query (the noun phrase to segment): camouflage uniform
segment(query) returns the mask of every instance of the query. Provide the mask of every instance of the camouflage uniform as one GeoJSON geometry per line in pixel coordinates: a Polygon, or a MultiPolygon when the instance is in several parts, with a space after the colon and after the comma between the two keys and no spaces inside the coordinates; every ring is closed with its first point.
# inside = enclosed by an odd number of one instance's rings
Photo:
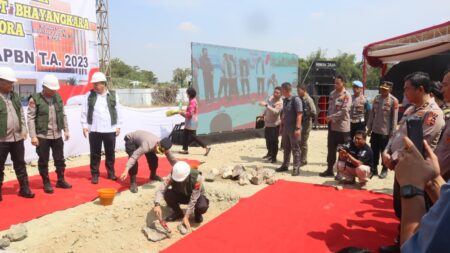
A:
{"type": "Polygon", "coordinates": [[[305,96],[301,98],[303,103],[302,127],[301,136],[300,148],[301,152],[301,164],[307,164],[307,158],[308,144],[309,134],[312,128],[312,122],[314,118],[315,118],[317,113],[314,101],[313,100],[308,94],[305,94],[305,96]]]}

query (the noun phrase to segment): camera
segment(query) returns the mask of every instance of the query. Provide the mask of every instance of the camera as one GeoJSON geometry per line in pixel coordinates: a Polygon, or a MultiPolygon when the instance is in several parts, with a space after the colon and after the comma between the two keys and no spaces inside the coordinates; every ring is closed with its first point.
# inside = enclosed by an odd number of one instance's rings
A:
{"type": "Polygon", "coordinates": [[[339,144],[337,147],[337,151],[340,152],[340,151],[344,151],[348,152],[350,147],[350,145],[348,144],[339,144]]]}

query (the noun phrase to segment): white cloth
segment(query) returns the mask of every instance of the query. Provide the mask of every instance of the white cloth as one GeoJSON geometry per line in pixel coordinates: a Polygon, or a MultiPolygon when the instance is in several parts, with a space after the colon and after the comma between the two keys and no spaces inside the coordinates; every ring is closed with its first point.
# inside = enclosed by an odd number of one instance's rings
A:
{"type": "Polygon", "coordinates": [[[81,116],[81,123],[83,128],[89,128],[91,132],[107,133],[116,132],[116,128],[121,128],[123,118],[122,115],[122,109],[119,103],[119,98],[117,94],[116,95],[117,104],[116,108],[117,112],[117,125],[111,125],[111,119],[110,114],[107,103],[107,97],[109,91],[104,94],[97,94],[97,98],[95,103],[94,108],[92,119],[92,123],[90,126],[87,121],[88,105],[88,98],[91,92],[88,92],[83,100],[81,116]]]}
{"type": "MultiPolygon", "coordinates": [[[[168,117],[166,115],[166,111],[176,109],[177,107],[143,108],[132,108],[124,106],[121,106],[123,111],[123,120],[127,124],[123,124],[120,133],[116,140],[116,150],[124,150],[124,137],[127,133],[138,130],[145,130],[150,132],[161,138],[169,136],[174,126],[184,121],[183,117],[179,115],[168,117]]],[[[82,128],[80,121],[81,106],[78,105],[74,106],[65,106],[70,132],[70,139],[64,143],[64,151],[65,157],[71,156],[75,156],[89,153],[89,142],[87,138],[84,138],[82,128]]],[[[24,142],[25,146],[25,160],[28,161],[35,160],[38,158],[35,147],[31,145],[30,137],[24,142]]],[[[11,161],[8,157],[7,164],[11,164],[11,161]]],[[[26,111],[26,107],[22,108],[26,111]]]]}

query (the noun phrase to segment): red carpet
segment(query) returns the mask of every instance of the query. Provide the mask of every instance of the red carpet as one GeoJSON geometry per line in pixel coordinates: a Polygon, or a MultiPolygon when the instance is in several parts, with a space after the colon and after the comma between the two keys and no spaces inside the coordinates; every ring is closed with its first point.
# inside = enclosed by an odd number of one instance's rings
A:
{"type": "MultiPolygon", "coordinates": [[[[43,187],[40,175],[29,177],[30,186],[32,190],[36,195],[34,199],[27,199],[17,196],[19,189],[19,185],[16,179],[3,184],[3,200],[0,204],[0,231],[8,229],[11,225],[28,221],[53,212],[73,207],[91,201],[97,197],[97,189],[108,187],[116,188],[120,191],[129,190],[129,177],[125,182],[117,181],[113,181],[106,179],[106,170],[104,164],[103,160],[100,167],[100,177],[99,184],[95,185],[90,183],[90,172],[89,165],[66,170],[66,181],[73,185],[72,189],[66,190],[55,188],[56,176],[54,172],[50,174],[52,185],[55,191],[53,194],[47,194],[43,192],[43,187]]],[[[150,172],[145,157],[142,157],[139,161],[139,169],[137,177],[137,184],[141,185],[148,182],[150,172]]],[[[167,175],[172,168],[166,158],[160,158],[159,161],[158,175],[163,176],[167,175]]],[[[116,159],[115,167],[117,177],[121,174],[128,158],[124,157],[116,159]]]]}
{"type": "Polygon", "coordinates": [[[281,181],[264,189],[249,198],[240,200],[238,204],[207,224],[163,251],[167,253],[174,252],[246,252],[250,253],[257,252],[335,252],[345,247],[352,246],[368,248],[375,251],[381,245],[391,244],[396,234],[398,223],[394,216],[392,208],[392,197],[388,195],[356,190],[345,189],[338,191],[331,187],[301,183],[281,181]]]}

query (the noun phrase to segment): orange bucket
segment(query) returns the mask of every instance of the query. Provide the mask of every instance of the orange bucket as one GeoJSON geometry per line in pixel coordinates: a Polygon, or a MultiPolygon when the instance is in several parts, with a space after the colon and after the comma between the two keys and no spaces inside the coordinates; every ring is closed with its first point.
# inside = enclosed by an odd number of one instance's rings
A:
{"type": "Polygon", "coordinates": [[[190,160],[192,161],[187,161],[187,162],[190,166],[192,169],[198,169],[198,167],[203,163],[195,160],[190,160]]]}
{"type": "Polygon", "coordinates": [[[97,192],[99,196],[101,205],[105,206],[110,205],[112,204],[115,196],[117,192],[117,189],[113,188],[100,188],[102,189],[98,189],[97,192]]]}

